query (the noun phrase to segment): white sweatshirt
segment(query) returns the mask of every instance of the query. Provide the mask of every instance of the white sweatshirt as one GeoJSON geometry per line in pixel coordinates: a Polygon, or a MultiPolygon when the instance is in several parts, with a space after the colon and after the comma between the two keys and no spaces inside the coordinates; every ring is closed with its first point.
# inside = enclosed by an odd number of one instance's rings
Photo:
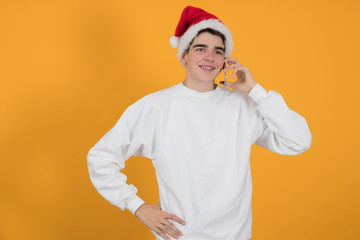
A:
{"type": "MultiPolygon", "coordinates": [[[[252,182],[249,158],[252,144],[257,144],[273,152],[285,155],[295,155],[306,151],[311,145],[312,137],[305,119],[299,114],[288,108],[281,95],[274,91],[267,92],[259,83],[247,94],[217,86],[214,90],[207,92],[198,92],[179,83],[169,88],[147,95],[127,108],[114,127],[102,137],[88,153],[88,168],[92,182],[100,194],[108,201],[122,210],[128,209],[134,214],[137,208],[146,202],[137,195],[137,187],[126,184],[127,177],[119,171],[125,167],[125,161],[132,156],[143,156],[152,160],[159,186],[160,205],[162,210],[176,215],[187,222],[185,226],[169,219],[185,235],[179,239],[188,240],[241,240],[250,239],[252,234],[252,210],[251,206],[252,182]]],[[[164,239],[153,231],[157,240],[164,239]]]]}

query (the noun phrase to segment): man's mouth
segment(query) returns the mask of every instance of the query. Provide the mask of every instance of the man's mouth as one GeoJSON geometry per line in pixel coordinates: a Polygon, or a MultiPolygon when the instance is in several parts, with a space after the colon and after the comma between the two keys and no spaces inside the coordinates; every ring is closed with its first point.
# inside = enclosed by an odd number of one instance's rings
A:
{"type": "Polygon", "coordinates": [[[214,67],[210,66],[198,65],[203,69],[209,70],[213,70],[216,68],[214,67]]]}

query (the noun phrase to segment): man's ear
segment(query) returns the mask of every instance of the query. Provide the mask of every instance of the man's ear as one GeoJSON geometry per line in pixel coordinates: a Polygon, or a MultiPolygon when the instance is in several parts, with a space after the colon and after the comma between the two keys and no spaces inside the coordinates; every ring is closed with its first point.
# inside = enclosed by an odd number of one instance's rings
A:
{"type": "Polygon", "coordinates": [[[181,61],[186,67],[187,61],[187,54],[185,51],[182,55],[181,60],[181,61]]]}

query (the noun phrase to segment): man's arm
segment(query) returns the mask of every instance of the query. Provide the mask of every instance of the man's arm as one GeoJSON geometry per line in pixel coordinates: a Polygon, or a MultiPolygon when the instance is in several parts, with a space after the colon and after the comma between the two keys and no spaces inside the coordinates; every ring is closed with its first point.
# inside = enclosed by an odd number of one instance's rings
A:
{"type": "Polygon", "coordinates": [[[122,210],[128,209],[147,227],[165,239],[170,239],[167,235],[177,238],[182,235],[181,231],[172,223],[166,219],[171,219],[185,225],[184,221],[175,215],[161,210],[160,204],[156,205],[146,204],[137,194],[137,189],[135,186],[126,184],[127,177],[120,172],[125,166],[125,161],[132,156],[142,156],[152,158],[153,154],[152,150],[155,143],[152,140],[154,126],[152,124],[156,118],[150,114],[145,114],[144,117],[139,117],[128,108],[113,128],[103,136],[100,140],[88,153],[88,168],[91,180],[98,192],[108,201],[122,210]]]}
{"type": "Polygon", "coordinates": [[[131,121],[133,117],[128,108],[126,110],[113,128],[102,137],[89,152],[87,156],[88,168],[91,181],[99,193],[112,204],[123,210],[128,209],[134,214],[137,208],[141,206],[144,202],[137,194],[137,189],[135,186],[126,184],[127,177],[123,173],[119,172],[125,167],[125,161],[133,155],[140,147],[142,143],[131,137],[132,127],[131,121]]]}
{"type": "Polygon", "coordinates": [[[279,93],[272,91],[267,92],[264,88],[257,83],[248,94],[258,105],[258,112],[260,120],[257,128],[258,132],[257,137],[256,144],[265,148],[273,152],[285,155],[294,155],[299,154],[309,149],[312,141],[312,135],[309,129],[306,121],[304,117],[292,110],[288,108],[283,98],[279,93]]]}
{"type": "MultiPolygon", "coordinates": [[[[230,65],[223,70],[226,71],[234,69],[232,76],[238,78],[236,82],[228,82],[228,85],[235,90],[245,93],[258,105],[258,119],[260,119],[257,130],[258,130],[256,137],[256,144],[276,153],[287,155],[294,155],[299,154],[307,150],[310,146],[312,141],[312,137],[306,121],[304,117],[292,110],[288,108],[282,96],[278,93],[274,91],[267,91],[255,81],[248,67],[241,65],[238,59],[234,58],[228,58],[224,61],[230,65]]],[[[222,80],[220,84],[224,83],[222,80]]]]}

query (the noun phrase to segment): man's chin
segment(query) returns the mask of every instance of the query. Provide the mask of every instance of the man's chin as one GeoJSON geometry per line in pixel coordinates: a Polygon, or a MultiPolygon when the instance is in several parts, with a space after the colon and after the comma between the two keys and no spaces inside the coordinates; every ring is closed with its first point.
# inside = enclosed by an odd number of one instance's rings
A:
{"type": "Polygon", "coordinates": [[[205,84],[208,83],[208,84],[216,82],[215,81],[215,79],[204,79],[200,81],[205,84]]]}
{"type": "Polygon", "coordinates": [[[213,73],[208,76],[207,76],[203,79],[206,79],[206,81],[214,81],[216,78],[220,73],[220,72],[216,73],[213,73]]]}

